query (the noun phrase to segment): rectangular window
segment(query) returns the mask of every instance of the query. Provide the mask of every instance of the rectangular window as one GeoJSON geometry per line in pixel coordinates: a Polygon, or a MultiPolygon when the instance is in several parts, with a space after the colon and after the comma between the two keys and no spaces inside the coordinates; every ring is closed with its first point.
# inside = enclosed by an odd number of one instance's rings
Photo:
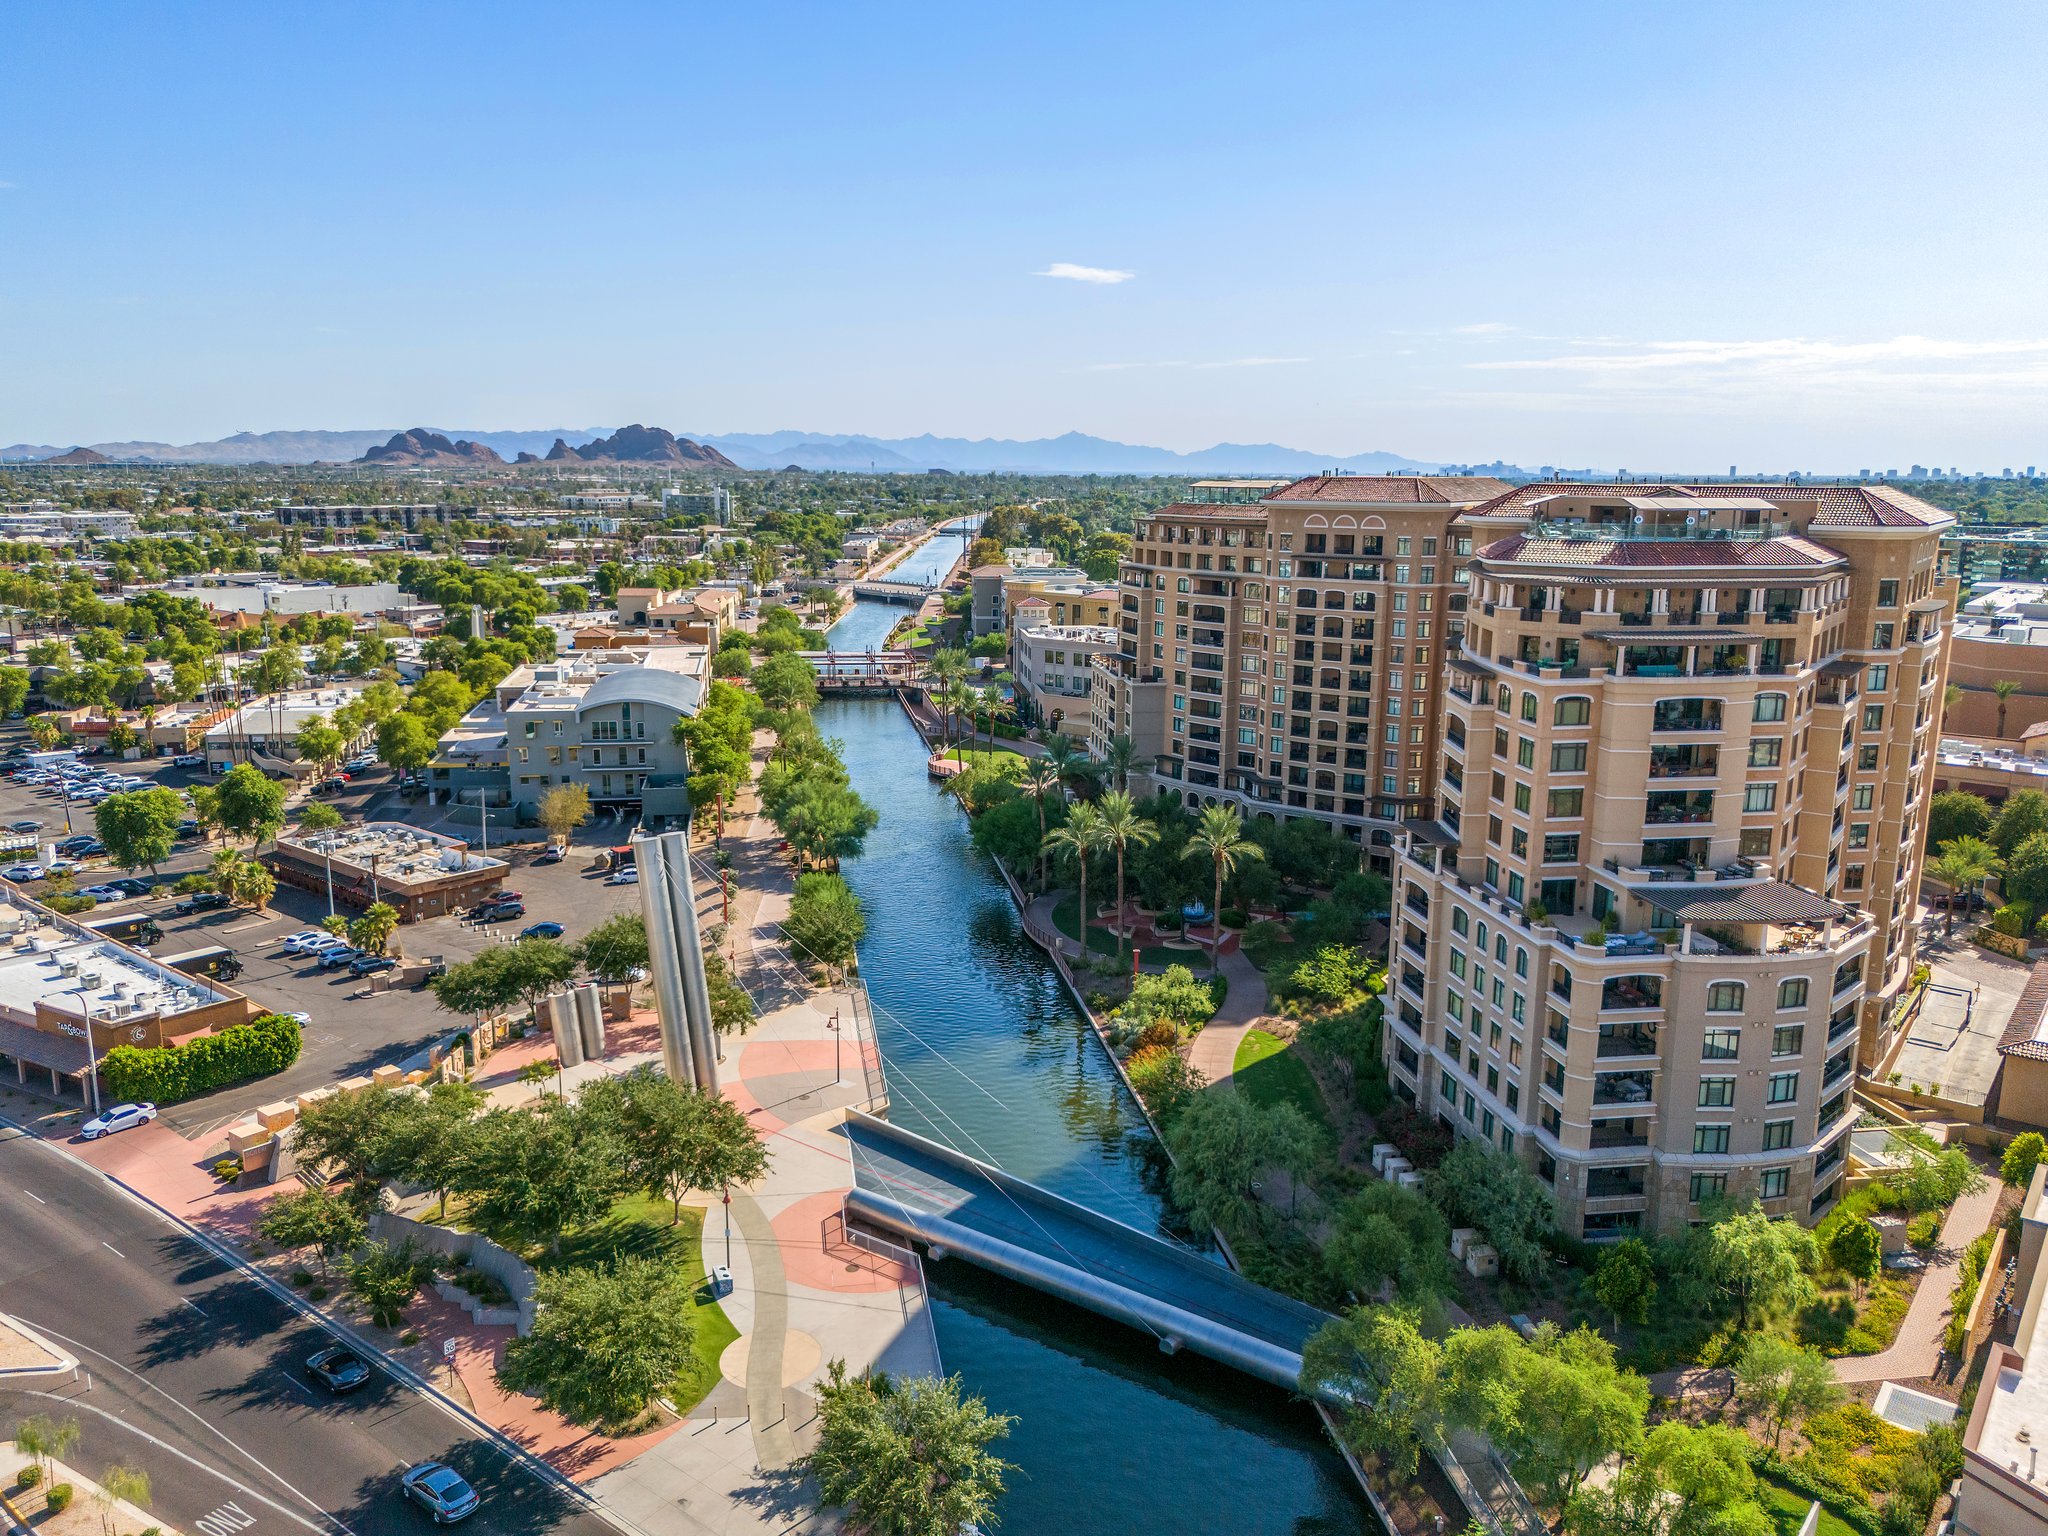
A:
{"type": "Polygon", "coordinates": [[[1590,723],[1590,699],[1585,697],[1567,697],[1557,701],[1554,707],[1554,724],[1558,726],[1576,726],[1590,723]]]}
{"type": "Polygon", "coordinates": [[[1565,863],[1576,862],[1579,856],[1580,841],[1579,834],[1550,834],[1545,836],[1543,846],[1543,862],[1548,863],[1565,863]]]}
{"type": "Polygon", "coordinates": [[[1750,744],[1748,762],[1751,768],[1777,767],[1781,761],[1782,742],[1779,737],[1755,738],[1750,744]]]}
{"type": "Polygon", "coordinates": [[[1553,745],[1551,753],[1551,768],[1552,772],[1573,773],[1585,771],[1587,759],[1587,743],[1558,743],[1553,745]]]}
{"type": "Polygon", "coordinates": [[[1731,1127],[1727,1125],[1701,1125],[1695,1127],[1693,1151],[1697,1154],[1725,1154],[1729,1148],[1731,1127]]]}
{"type": "Polygon", "coordinates": [[[1753,709],[1753,720],[1760,722],[1775,722],[1785,719],[1786,696],[1782,694],[1760,694],[1755,699],[1753,709]]]}
{"type": "Polygon", "coordinates": [[[1708,989],[1707,1008],[1713,1012],[1740,1012],[1744,1005],[1744,987],[1741,982],[1714,982],[1708,989]]]}
{"type": "MultiPolygon", "coordinates": [[[[1535,742],[1526,738],[1517,739],[1516,759],[1519,766],[1532,769],[1535,759],[1535,742]]],[[[1583,768],[1584,750],[1582,745],[1580,751],[1580,767],[1583,768]]],[[[1553,759],[1559,749],[1553,748],[1553,759]]]]}
{"type": "Polygon", "coordinates": [[[1690,1180],[1690,1198],[1695,1203],[1725,1196],[1727,1185],[1727,1175],[1720,1173],[1693,1173],[1690,1180]]]}
{"type": "Polygon", "coordinates": [[[1547,793],[1547,813],[1552,817],[1575,818],[1583,814],[1583,803],[1584,791],[1580,789],[1554,789],[1547,793]]]}
{"type": "Polygon", "coordinates": [[[1872,703],[1865,706],[1862,715],[1861,726],[1863,730],[1873,732],[1882,730],[1884,718],[1884,705],[1872,703]]]}
{"type": "Polygon", "coordinates": [[[1772,1057],[1786,1057],[1800,1055],[1803,1049],[1803,1026],[1792,1025],[1776,1027],[1772,1033],[1772,1057]]]}
{"type": "Polygon", "coordinates": [[[1858,784],[1852,791],[1851,809],[1865,811],[1873,809],[1874,786],[1867,784],[1858,784]]]}
{"type": "Polygon", "coordinates": [[[1739,1053],[1739,1029],[1708,1029],[1703,1034],[1702,1059],[1707,1061],[1726,1060],[1735,1060],[1739,1053]]]}
{"type": "Polygon", "coordinates": [[[1808,999],[1808,979],[1801,977],[1794,977],[1781,980],[1778,991],[1778,1008],[1783,1009],[1804,1007],[1808,999]]]}
{"type": "Polygon", "coordinates": [[[1762,1199],[1776,1199],[1785,1197],[1789,1188],[1789,1169],[1785,1168],[1765,1169],[1760,1178],[1759,1194],[1762,1199]]]}
{"type": "Polygon", "coordinates": [[[1518,812],[1527,813],[1531,806],[1531,791],[1529,785],[1522,783],[1518,783],[1514,786],[1513,795],[1513,801],[1514,809],[1518,812]]]}
{"type": "Polygon", "coordinates": [[[1798,1098],[1799,1072],[1773,1073],[1768,1080],[1767,1102],[1774,1104],[1794,1103],[1798,1098]]]}
{"type": "Polygon", "coordinates": [[[1899,585],[1896,579],[1886,579],[1879,582],[1878,589],[1877,606],[1887,608],[1897,606],[1899,585]]]}
{"type": "Polygon", "coordinates": [[[1889,666],[1885,664],[1878,664],[1868,667],[1866,677],[1866,692],[1881,693],[1888,691],[1889,666]]]}
{"type": "Polygon", "coordinates": [[[1769,783],[1748,785],[1745,790],[1744,813],[1759,813],[1770,812],[1775,809],[1777,785],[1769,783]]]}
{"type": "Polygon", "coordinates": [[[1763,1150],[1779,1150],[1792,1146],[1794,1122],[1789,1120],[1768,1121],[1764,1122],[1762,1144],[1763,1150]]]}
{"type": "Polygon", "coordinates": [[[1702,1077],[1699,1086],[1697,1103],[1699,1107],[1732,1107],[1736,1080],[1731,1076],[1702,1077]]]}

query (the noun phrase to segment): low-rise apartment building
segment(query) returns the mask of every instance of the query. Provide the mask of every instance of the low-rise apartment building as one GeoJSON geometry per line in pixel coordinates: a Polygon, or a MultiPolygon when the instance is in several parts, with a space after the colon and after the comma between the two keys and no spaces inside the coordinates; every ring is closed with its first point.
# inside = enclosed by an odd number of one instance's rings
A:
{"type": "Polygon", "coordinates": [[[1619,486],[1535,483],[1461,512],[1453,533],[1473,548],[1459,580],[1463,627],[1430,710],[1442,735],[1435,815],[1407,823],[1398,842],[1385,1054],[1394,1093],[1460,1134],[1481,1136],[1514,1153],[1553,1189],[1568,1230],[1591,1238],[1684,1227],[1714,1198],[1760,1199],[1768,1213],[1813,1220],[1841,1194],[1857,1067],[1882,1055],[1912,968],[1924,812],[1934,771],[1953,586],[1941,572],[1939,541],[1950,515],[1885,487],[1772,485],[1619,486]]]}
{"type": "Polygon", "coordinates": [[[650,817],[687,815],[687,753],[672,735],[677,720],[696,714],[706,693],[710,651],[701,645],[673,642],[639,647],[578,650],[550,661],[516,668],[443,737],[427,781],[437,798],[513,807],[523,819],[532,816],[545,792],[558,785],[583,784],[594,806],[637,808],[650,817]]]}
{"type": "Polygon", "coordinates": [[[1029,603],[1021,610],[1019,624],[1011,636],[1010,659],[1018,694],[1025,704],[1026,723],[1052,729],[1084,742],[1091,723],[1090,694],[1093,681],[1093,657],[1115,653],[1120,633],[1112,626],[1052,624],[1042,603],[1029,603]]]}

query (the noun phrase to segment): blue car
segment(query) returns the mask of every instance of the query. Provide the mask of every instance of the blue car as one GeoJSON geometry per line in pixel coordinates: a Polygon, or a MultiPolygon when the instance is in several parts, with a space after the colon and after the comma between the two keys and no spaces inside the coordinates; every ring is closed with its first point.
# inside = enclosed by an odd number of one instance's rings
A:
{"type": "Polygon", "coordinates": [[[559,939],[565,933],[563,924],[553,921],[542,921],[531,924],[520,932],[519,938],[559,939]]]}

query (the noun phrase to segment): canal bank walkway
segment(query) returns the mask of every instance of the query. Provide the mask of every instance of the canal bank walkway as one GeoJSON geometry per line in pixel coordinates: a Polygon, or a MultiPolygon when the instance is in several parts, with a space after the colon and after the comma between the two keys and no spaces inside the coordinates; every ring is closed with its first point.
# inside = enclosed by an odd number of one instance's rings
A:
{"type": "MultiPolygon", "coordinates": [[[[728,1042],[720,1073],[723,1094],[745,1111],[768,1145],[771,1169],[755,1186],[706,1205],[705,1263],[729,1265],[735,1286],[721,1306],[741,1335],[719,1359],[721,1381],[676,1432],[590,1484],[591,1491],[624,1518],[652,1532],[674,1528],[679,1510],[690,1529],[735,1534],[785,1532],[806,1521],[815,1504],[814,1490],[795,1463],[816,1441],[816,1384],[835,1358],[855,1373],[873,1368],[897,1375],[938,1375],[940,1365],[918,1261],[910,1252],[848,1235],[841,1208],[854,1183],[853,1147],[836,1129],[850,1109],[882,1101],[880,1061],[864,999],[845,989],[815,990],[791,959],[780,929],[795,883],[787,858],[750,785],[729,814],[724,845],[736,882],[723,948],[761,1016],[743,1038],[728,1042]]],[[[695,844],[699,923],[707,935],[722,924],[722,909],[711,837],[695,844]]],[[[757,764],[773,744],[764,732],[755,742],[757,764]]]]}

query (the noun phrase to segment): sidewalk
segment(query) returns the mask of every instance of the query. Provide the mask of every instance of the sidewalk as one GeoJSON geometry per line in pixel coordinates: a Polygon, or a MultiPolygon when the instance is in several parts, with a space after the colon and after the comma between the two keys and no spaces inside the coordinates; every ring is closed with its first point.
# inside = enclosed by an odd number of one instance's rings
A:
{"type": "Polygon", "coordinates": [[[11,1486],[13,1469],[32,1460],[10,1441],[0,1441],[0,1466],[6,1467],[7,1484],[0,1484],[7,1505],[36,1536],[108,1536],[137,1536],[153,1530],[164,1536],[180,1536],[179,1532],[128,1501],[107,1499],[99,1483],[61,1461],[51,1458],[45,1476],[32,1488],[16,1491],[11,1486]],[[53,1514],[48,1511],[46,1495],[49,1488],[67,1484],[74,1490],[72,1500],[64,1512],[53,1514]]]}
{"type": "Polygon", "coordinates": [[[1912,1381],[1934,1374],[1950,1306],[1950,1299],[1964,1249],[1987,1229],[2004,1186],[1993,1176],[1982,1191],[1957,1199],[1942,1226],[1938,1259],[1927,1266],[1895,1341],[1887,1350],[1873,1356],[1845,1357],[1835,1361],[1835,1377],[1844,1384],[1885,1380],[1912,1381]]]}

